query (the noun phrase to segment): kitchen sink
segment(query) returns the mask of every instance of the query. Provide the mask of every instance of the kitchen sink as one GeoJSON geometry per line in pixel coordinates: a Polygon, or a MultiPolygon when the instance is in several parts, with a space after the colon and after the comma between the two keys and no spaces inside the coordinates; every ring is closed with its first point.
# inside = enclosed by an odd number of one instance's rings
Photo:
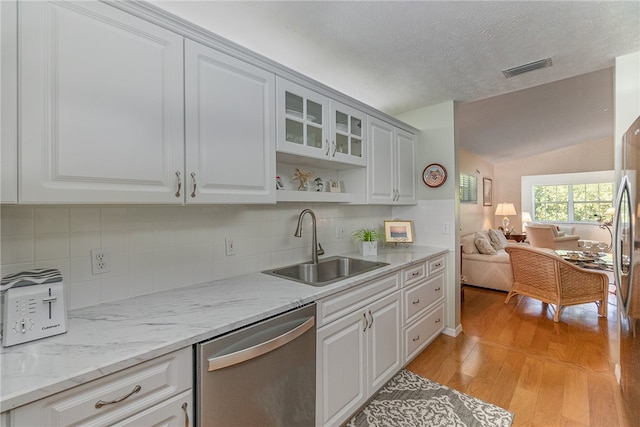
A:
{"type": "Polygon", "coordinates": [[[272,270],[263,271],[263,273],[299,282],[313,286],[324,286],[334,282],[358,275],[390,264],[378,262],[345,257],[335,256],[320,260],[317,264],[310,262],[297,264],[272,270]]]}

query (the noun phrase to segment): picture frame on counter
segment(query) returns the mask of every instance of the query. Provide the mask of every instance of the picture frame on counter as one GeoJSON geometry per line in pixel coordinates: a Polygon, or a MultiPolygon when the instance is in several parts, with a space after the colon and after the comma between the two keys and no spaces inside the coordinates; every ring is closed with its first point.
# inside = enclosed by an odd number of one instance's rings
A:
{"type": "Polygon", "coordinates": [[[414,239],[412,220],[384,220],[384,237],[386,243],[413,243],[414,239]]]}

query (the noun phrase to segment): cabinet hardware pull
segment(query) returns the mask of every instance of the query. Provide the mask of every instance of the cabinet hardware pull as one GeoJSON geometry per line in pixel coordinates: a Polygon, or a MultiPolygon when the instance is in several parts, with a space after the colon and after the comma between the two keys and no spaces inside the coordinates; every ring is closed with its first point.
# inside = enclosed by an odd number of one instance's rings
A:
{"type": "Polygon", "coordinates": [[[374,320],[373,316],[371,312],[371,310],[368,311],[371,321],[370,319],[369,330],[372,327],[374,320]]]}
{"type": "Polygon", "coordinates": [[[437,323],[436,324],[441,322],[441,319],[439,318],[433,323],[437,323]]]}
{"type": "Polygon", "coordinates": [[[192,172],[191,174],[193,185],[191,196],[193,198],[195,198],[196,194],[196,190],[197,184],[195,176],[195,172],[192,172]]]}
{"type": "Polygon", "coordinates": [[[189,427],[189,420],[188,411],[187,409],[188,405],[185,401],[185,403],[183,403],[181,407],[183,410],[185,414],[185,427],[189,427]]]}
{"type": "Polygon", "coordinates": [[[412,339],[413,342],[418,341],[420,338],[419,334],[418,336],[412,339]]]}
{"type": "Polygon", "coordinates": [[[421,272],[419,271],[415,271],[417,272],[412,273],[412,277],[415,277],[421,275],[421,272]]]}
{"type": "Polygon", "coordinates": [[[331,145],[330,145],[328,140],[325,141],[327,145],[327,150],[325,155],[328,157],[330,152],[331,145]]]}
{"type": "Polygon", "coordinates": [[[421,299],[418,299],[412,302],[412,304],[415,304],[413,305],[418,304],[419,304],[420,300],[421,299]]]}
{"type": "Polygon", "coordinates": [[[100,400],[95,403],[95,408],[100,408],[106,405],[108,405],[118,403],[128,398],[134,394],[142,390],[140,385],[136,385],[130,393],[126,395],[107,402],[108,401],[100,400]]]}
{"type": "Polygon", "coordinates": [[[435,292],[438,292],[442,289],[439,287],[437,288],[435,288],[435,292]]]}
{"type": "Polygon", "coordinates": [[[181,187],[182,183],[181,180],[180,171],[176,171],[177,183],[177,192],[175,193],[175,197],[180,197],[181,187]]]}
{"type": "Polygon", "coordinates": [[[365,321],[365,325],[363,329],[363,332],[366,332],[368,325],[368,320],[366,316],[366,313],[363,313],[363,316],[365,321]]]}
{"type": "Polygon", "coordinates": [[[333,146],[333,150],[332,157],[335,157],[335,155],[337,151],[337,145],[335,141],[332,141],[333,146]]]}

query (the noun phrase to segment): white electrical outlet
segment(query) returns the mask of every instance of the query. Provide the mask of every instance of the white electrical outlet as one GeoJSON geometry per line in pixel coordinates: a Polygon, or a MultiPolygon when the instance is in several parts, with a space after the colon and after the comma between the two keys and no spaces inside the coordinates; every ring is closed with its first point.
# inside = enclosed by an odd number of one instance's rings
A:
{"type": "Polygon", "coordinates": [[[103,248],[97,249],[91,249],[92,269],[92,275],[102,274],[110,271],[110,253],[109,249],[103,248]]]}
{"type": "Polygon", "coordinates": [[[336,239],[345,238],[345,230],[343,225],[337,225],[336,228],[336,239]]]}
{"type": "Polygon", "coordinates": [[[450,226],[449,222],[443,222],[442,225],[442,234],[449,234],[450,232],[450,226]]]}
{"type": "Polygon", "coordinates": [[[226,256],[236,255],[235,249],[235,245],[232,237],[226,237],[225,240],[225,252],[226,256]]]}

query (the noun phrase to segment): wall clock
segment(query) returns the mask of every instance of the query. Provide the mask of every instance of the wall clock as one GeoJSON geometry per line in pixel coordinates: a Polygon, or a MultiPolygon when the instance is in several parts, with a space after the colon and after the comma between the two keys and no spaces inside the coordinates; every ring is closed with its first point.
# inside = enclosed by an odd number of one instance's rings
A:
{"type": "Polygon", "coordinates": [[[433,188],[438,187],[445,183],[447,178],[447,174],[446,170],[441,164],[434,163],[427,166],[424,170],[422,176],[424,183],[428,186],[433,188]]]}

